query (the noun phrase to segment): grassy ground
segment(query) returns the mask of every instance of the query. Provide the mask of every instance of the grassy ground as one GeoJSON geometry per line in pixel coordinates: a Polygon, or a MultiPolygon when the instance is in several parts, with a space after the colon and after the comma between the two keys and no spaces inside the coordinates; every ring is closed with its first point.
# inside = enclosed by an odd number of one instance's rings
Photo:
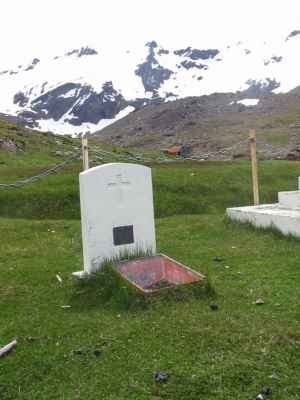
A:
{"type": "MultiPolygon", "coordinates": [[[[70,274],[82,268],[81,241],[78,196],[78,164],[61,174],[22,189],[0,192],[0,346],[17,337],[18,345],[14,352],[0,361],[0,400],[70,399],[141,400],[254,399],[264,385],[273,389],[272,400],[295,400],[300,398],[300,299],[299,294],[300,272],[300,240],[282,237],[273,231],[259,231],[229,222],[224,216],[226,206],[247,204],[251,202],[249,166],[247,162],[231,163],[205,163],[153,168],[158,249],[208,276],[216,294],[187,301],[162,301],[145,308],[134,307],[128,308],[113,298],[104,302],[100,288],[83,286],[73,281],[70,274]],[[153,373],[161,370],[171,374],[166,384],[154,382],[153,373]],[[261,296],[266,304],[259,306],[253,304],[261,296]],[[210,310],[211,303],[219,304],[219,311],[210,310]],[[221,256],[222,262],[213,261],[214,256],[221,256]],[[63,283],[59,283],[55,274],[62,276],[63,283]]],[[[267,202],[275,200],[277,190],[296,189],[299,170],[297,162],[262,162],[260,166],[262,198],[267,202]]],[[[49,164],[48,160],[37,166],[13,157],[10,164],[0,166],[0,182],[8,182],[32,174],[49,164]]]]}

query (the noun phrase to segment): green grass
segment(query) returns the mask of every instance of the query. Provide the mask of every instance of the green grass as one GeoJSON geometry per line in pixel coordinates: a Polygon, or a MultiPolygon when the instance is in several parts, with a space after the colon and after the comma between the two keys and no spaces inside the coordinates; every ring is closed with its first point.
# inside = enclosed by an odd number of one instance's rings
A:
{"type": "Polygon", "coordinates": [[[77,398],[94,399],[95,393],[102,399],[153,399],[154,395],[166,399],[205,399],[251,398],[265,385],[271,386],[274,392],[273,399],[297,399],[299,376],[299,351],[300,347],[299,318],[300,241],[282,238],[271,232],[259,232],[224,221],[222,216],[193,216],[185,215],[157,220],[158,245],[160,250],[201,272],[208,275],[217,294],[215,298],[192,299],[184,302],[162,302],[145,309],[134,308],[128,310],[105,301],[101,295],[97,296],[97,288],[89,293],[70,278],[71,272],[81,268],[80,221],[51,221],[1,220],[1,236],[6,238],[1,250],[1,289],[0,294],[1,322],[0,335],[2,344],[17,336],[19,342],[17,349],[0,363],[2,399],[70,399],[77,398]],[[166,385],[154,384],[153,373],[157,370],[167,370],[171,377],[166,385]],[[263,307],[252,304],[258,296],[265,299],[263,307]],[[208,306],[215,301],[221,309],[213,313],[208,306]],[[224,262],[215,264],[212,260],[215,255],[223,256],[224,262]],[[96,348],[102,351],[101,357],[95,357],[93,353],[96,348]],[[58,272],[64,283],[59,283],[55,277],[58,272]],[[275,381],[269,377],[274,373],[279,377],[275,381]],[[73,354],[77,350],[83,350],[83,355],[73,354]],[[60,308],[71,304],[71,308],[60,308]]]}
{"type": "MultiPolygon", "coordinates": [[[[134,303],[134,296],[125,294],[121,284],[109,280],[112,276],[104,275],[89,283],[76,282],[71,277],[72,272],[82,269],[81,240],[79,213],[78,180],[79,164],[70,167],[67,171],[22,189],[0,192],[0,347],[14,338],[18,339],[17,349],[0,361],[0,400],[70,399],[141,400],[205,400],[254,399],[263,386],[271,386],[274,400],[299,400],[300,312],[300,240],[286,238],[273,231],[260,231],[228,221],[224,216],[225,207],[251,203],[251,186],[249,162],[243,161],[234,163],[190,163],[182,165],[154,166],[153,172],[158,250],[206,275],[214,291],[198,298],[192,296],[188,299],[162,299],[142,307],[134,303]],[[155,383],[153,374],[160,370],[169,372],[170,378],[166,384],[155,383]],[[261,296],[266,303],[260,306],[253,304],[261,296]],[[211,303],[219,304],[219,311],[210,311],[211,303]],[[223,262],[213,262],[215,255],[222,257],[223,262]],[[63,283],[59,283],[55,274],[62,276],[63,283]]],[[[278,190],[296,189],[299,169],[297,162],[274,161],[260,163],[261,193],[264,202],[274,201],[278,190]]],[[[41,163],[35,166],[28,160],[13,158],[9,166],[0,166],[0,182],[8,182],[33,174],[49,165],[49,159],[41,157],[41,163]]]]}
{"type": "MultiPolygon", "coordinates": [[[[174,215],[197,214],[218,214],[223,213],[226,207],[252,204],[252,189],[250,164],[248,160],[238,162],[204,162],[154,166],[153,172],[154,195],[156,216],[160,218],[174,215]]],[[[52,176],[44,180],[17,190],[1,191],[0,200],[0,216],[13,218],[42,219],[80,219],[78,177],[82,165],[78,162],[68,168],[65,173],[52,176]]],[[[297,163],[285,161],[265,161],[260,163],[259,168],[261,195],[262,202],[267,203],[276,201],[278,190],[295,190],[297,186],[297,178],[300,173],[300,168],[297,163]]],[[[34,175],[49,167],[49,165],[35,167],[30,165],[26,167],[0,167],[0,183],[8,183],[34,175]]]]}
{"type": "Polygon", "coordinates": [[[286,133],[276,132],[273,132],[269,133],[265,133],[264,136],[264,141],[265,139],[267,143],[273,145],[288,145],[289,143],[289,135],[286,133]]]}
{"type": "Polygon", "coordinates": [[[9,140],[15,144],[18,149],[16,153],[4,151],[0,149],[0,169],[7,167],[11,168],[16,167],[27,167],[32,166],[38,168],[45,164],[57,164],[62,161],[62,157],[57,157],[55,154],[56,151],[69,152],[74,152],[74,149],[81,145],[79,139],[73,139],[68,136],[57,136],[51,133],[39,133],[11,124],[0,119],[0,139],[9,140]]]}
{"type": "MultiPolygon", "coordinates": [[[[141,291],[127,281],[113,266],[113,261],[106,261],[98,271],[86,279],[78,281],[78,290],[81,295],[74,299],[76,304],[89,303],[95,303],[103,305],[108,305],[113,309],[121,311],[129,311],[133,312],[143,310],[148,310],[155,306],[160,306],[165,303],[167,305],[175,302],[189,300],[193,298],[197,299],[212,298],[215,294],[211,284],[206,277],[202,280],[196,283],[188,285],[179,285],[170,289],[165,287],[162,291],[153,292],[151,295],[142,293],[141,291]]],[[[126,257],[126,261],[129,259],[135,259],[145,257],[140,254],[135,255],[131,254],[126,257]]]]}
{"type": "Polygon", "coordinates": [[[291,124],[296,123],[299,119],[298,111],[294,113],[289,113],[274,115],[260,117],[256,118],[256,123],[258,127],[263,128],[278,128],[278,126],[287,126],[291,124]]]}

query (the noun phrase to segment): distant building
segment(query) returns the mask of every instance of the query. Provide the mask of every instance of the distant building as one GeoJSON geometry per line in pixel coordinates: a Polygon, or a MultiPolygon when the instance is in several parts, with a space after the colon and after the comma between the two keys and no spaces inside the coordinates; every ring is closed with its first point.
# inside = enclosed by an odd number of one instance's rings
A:
{"type": "Polygon", "coordinates": [[[163,151],[168,155],[184,157],[189,157],[191,154],[191,148],[187,146],[179,145],[175,146],[173,146],[170,148],[163,151]]]}
{"type": "Polygon", "coordinates": [[[295,149],[295,150],[287,154],[287,159],[293,161],[300,161],[300,151],[299,149],[295,149]]]}

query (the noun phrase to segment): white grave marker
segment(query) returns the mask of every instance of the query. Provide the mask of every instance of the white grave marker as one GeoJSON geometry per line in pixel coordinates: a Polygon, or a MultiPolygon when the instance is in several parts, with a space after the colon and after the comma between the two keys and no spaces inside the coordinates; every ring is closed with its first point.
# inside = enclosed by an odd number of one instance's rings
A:
{"type": "Polygon", "coordinates": [[[133,253],[139,250],[155,254],[156,250],[153,201],[151,169],[141,165],[122,163],[111,163],[92,168],[80,173],[80,196],[84,267],[84,271],[74,273],[75,276],[80,277],[93,273],[100,267],[102,262],[108,259],[113,259],[125,253],[133,253]]]}
{"type": "Polygon", "coordinates": [[[300,177],[297,191],[283,192],[278,192],[278,203],[270,204],[266,204],[258,206],[252,206],[229,208],[227,210],[227,215],[232,219],[237,221],[250,223],[257,227],[262,228],[274,227],[280,231],[285,235],[292,235],[300,238],[300,177]]]}

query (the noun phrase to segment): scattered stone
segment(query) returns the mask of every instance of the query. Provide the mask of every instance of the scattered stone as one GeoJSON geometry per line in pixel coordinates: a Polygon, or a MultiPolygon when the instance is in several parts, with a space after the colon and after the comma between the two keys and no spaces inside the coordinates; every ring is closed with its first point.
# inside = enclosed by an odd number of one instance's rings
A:
{"type": "Polygon", "coordinates": [[[64,305],[60,307],[64,309],[71,308],[71,305],[64,305]]]}
{"type": "Polygon", "coordinates": [[[83,351],[80,349],[76,349],[78,350],[74,350],[73,349],[72,354],[77,355],[83,355],[83,351]]]}
{"type": "Polygon", "coordinates": [[[272,389],[269,387],[265,387],[261,390],[261,394],[266,395],[264,396],[268,396],[272,394],[272,389]]]}
{"type": "Polygon", "coordinates": [[[227,265],[226,267],[225,265],[225,269],[230,269],[230,266],[227,265]]]}
{"type": "Polygon", "coordinates": [[[217,311],[219,308],[220,307],[216,304],[211,304],[210,307],[212,311],[217,311]]]}
{"type": "Polygon", "coordinates": [[[271,388],[267,387],[264,387],[258,395],[257,394],[256,400],[264,400],[269,396],[273,393],[272,392],[271,388]]]}
{"type": "Polygon", "coordinates": [[[62,278],[57,274],[56,273],[56,277],[59,283],[62,283],[62,278]]]}
{"type": "Polygon", "coordinates": [[[169,374],[167,372],[159,371],[157,372],[155,372],[154,377],[155,381],[158,382],[164,383],[168,381],[169,377],[169,374]]]}
{"type": "Polygon", "coordinates": [[[32,342],[38,340],[38,338],[36,337],[29,336],[25,339],[32,342]]]}
{"type": "Polygon", "coordinates": [[[65,155],[64,151],[56,150],[58,151],[56,151],[53,153],[55,156],[64,157],[65,155]]]}
{"type": "Polygon", "coordinates": [[[8,139],[0,139],[0,149],[10,152],[11,152],[15,153],[18,149],[18,148],[14,142],[8,139]]]}
{"type": "Polygon", "coordinates": [[[221,257],[217,256],[216,255],[213,259],[213,261],[218,262],[222,262],[223,260],[221,257]]]}
{"type": "Polygon", "coordinates": [[[102,351],[100,349],[96,349],[95,351],[94,349],[94,354],[96,357],[100,357],[102,355],[102,351]]]}
{"type": "Polygon", "coordinates": [[[258,298],[255,302],[256,305],[263,305],[264,304],[264,300],[262,298],[258,298]]]}

